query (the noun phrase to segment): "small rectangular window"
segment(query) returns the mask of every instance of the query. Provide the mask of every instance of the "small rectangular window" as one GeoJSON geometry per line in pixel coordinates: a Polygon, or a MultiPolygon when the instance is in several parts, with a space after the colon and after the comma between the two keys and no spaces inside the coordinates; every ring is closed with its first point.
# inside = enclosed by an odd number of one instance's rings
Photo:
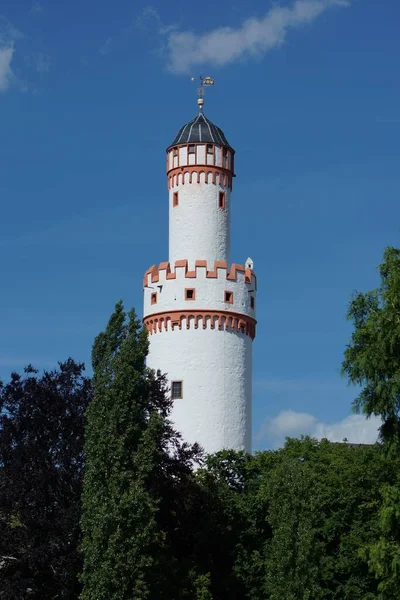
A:
{"type": "Polygon", "coordinates": [[[171,385],[171,397],[173,400],[178,399],[182,399],[183,397],[183,388],[182,381],[173,381],[171,385]]]}
{"type": "Polygon", "coordinates": [[[151,304],[153,305],[157,303],[157,292],[151,294],[151,304]]]}
{"type": "Polygon", "coordinates": [[[223,156],[226,157],[228,156],[228,150],[225,146],[223,149],[223,156]]]}
{"type": "Polygon", "coordinates": [[[225,291],[225,302],[228,303],[232,304],[233,302],[233,292],[229,291],[225,291]]]}
{"type": "Polygon", "coordinates": [[[195,152],[195,145],[190,145],[189,144],[188,149],[189,154],[194,154],[195,152]]]}
{"type": "Polygon", "coordinates": [[[185,299],[188,300],[194,300],[195,298],[195,289],[193,288],[186,288],[185,291],[185,299]]]}
{"type": "Polygon", "coordinates": [[[252,297],[251,295],[250,300],[251,309],[254,309],[255,307],[255,300],[253,296],[252,297]]]}
{"type": "Polygon", "coordinates": [[[220,191],[219,194],[219,208],[225,209],[225,192],[220,191]]]}
{"type": "Polygon", "coordinates": [[[173,207],[179,206],[178,205],[179,203],[178,192],[174,192],[173,195],[173,207]]]}
{"type": "Polygon", "coordinates": [[[178,156],[178,148],[173,148],[173,156],[176,157],[178,156]]]}
{"type": "Polygon", "coordinates": [[[213,154],[213,145],[211,144],[207,144],[207,154],[213,154]]]}

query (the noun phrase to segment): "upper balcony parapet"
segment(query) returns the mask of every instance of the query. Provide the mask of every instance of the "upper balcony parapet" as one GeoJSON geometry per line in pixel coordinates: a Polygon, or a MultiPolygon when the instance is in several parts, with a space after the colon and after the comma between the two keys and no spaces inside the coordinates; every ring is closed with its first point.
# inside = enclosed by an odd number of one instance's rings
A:
{"type": "Polygon", "coordinates": [[[147,270],[144,276],[143,283],[143,288],[154,283],[159,283],[164,281],[183,277],[187,279],[224,279],[230,281],[242,281],[245,283],[252,284],[256,290],[257,282],[256,276],[253,270],[242,265],[234,263],[229,268],[225,261],[216,261],[212,270],[208,269],[207,260],[196,260],[194,270],[189,270],[187,260],[177,260],[171,269],[170,262],[162,262],[159,266],[154,265],[147,270]]]}

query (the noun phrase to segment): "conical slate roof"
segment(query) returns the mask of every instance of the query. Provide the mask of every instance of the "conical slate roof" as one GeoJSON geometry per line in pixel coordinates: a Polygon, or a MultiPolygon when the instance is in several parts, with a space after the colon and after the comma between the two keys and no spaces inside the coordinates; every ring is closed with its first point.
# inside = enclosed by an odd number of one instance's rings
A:
{"type": "Polygon", "coordinates": [[[195,143],[199,143],[203,142],[208,143],[213,143],[224,146],[230,146],[230,145],[221,129],[215,125],[200,112],[195,118],[181,128],[170,147],[181,144],[195,143]]]}

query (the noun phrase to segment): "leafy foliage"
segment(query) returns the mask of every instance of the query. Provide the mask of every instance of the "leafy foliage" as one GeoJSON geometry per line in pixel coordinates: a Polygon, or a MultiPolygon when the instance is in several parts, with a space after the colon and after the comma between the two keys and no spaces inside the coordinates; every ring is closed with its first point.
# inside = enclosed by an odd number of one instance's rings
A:
{"type": "Polygon", "coordinates": [[[191,515],[196,526],[202,513],[195,514],[202,502],[192,491],[196,486],[192,473],[192,462],[200,459],[200,449],[182,444],[167,418],[172,405],[164,378],[146,369],[145,360],[148,348],[147,332],[142,329],[133,311],[126,315],[122,303],[118,303],[105,331],[95,339],[92,356],[94,375],[93,381],[94,395],[87,414],[88,421],[85,448],[87,463],[84,482],[82,527],[84,534],[83,600],[116,600],[154,598],[179,598],[188,586],[197,585],[204,597],[206,586],[199,578],[192,560],[194,539],[191,515]]]}
{"type": "MultiPolygon", "coordinates": [[[[381,485],[395,476],[394,471],[383,460],[380,446],[356,447],[306,439],[300,440],[289,440],[284,449],[272,452],[260,452],[253,456],[232,452],[222,452],[208,458],[207,471],[198,474],[205,486],[219,495],[225,521],[231,528],[231,535],[223,547],[224,556],[231,557],[236,593],[231,597],[255,600],[274,599],[338,599],[371,600],[378,597],[376,578],[368,572],[367,562],[360,554],[360,548],[374,540],[378,530],[378,514],[381,485]]],[[[213,598],[224,598],[223,594],[215,593],[216,588],[211,576],[213,598]]]]}
{"type": "MultiPolygon", "coordinates": [[[[351,342],[346,350],[343,365],[343,371],[352,383],[362,386],[361,392],[355,403],[355,409],[361,409],[368,416],[373,414],[382,417],[381,437],[384,443],[386,461],[397,468],[398,474],[400,463],[400,249],[389,247],[385,250],[383,262],[380,266],[381,282],[379,288],[364,294],[358,293],[350,304],[348,315],[354,326],[351,342]]],[[[400,475],[394,482],[387,481],[382,487],[383,504],[380,510],[380,535],[377,542],[369,545],[364,551],[371,569],[380,580],[379,588],[381,600],[393,600],[400,597],[400,475]]]]}
{"type": "Polygon", "coordinates": [[[59,370],[44,373],[40,378],[32,367],[28,367],[23,376],[13,373],[7,385],[0,384],[0,597],[4,600],[17,600],[24,598],[43,600],[57,598],[77,598],[79,593],[77,577],[81,567],[80,556],[77,549],[80,537],[79,522],[83,456],[84,412],[91,395],[90,381],[83,376],[84,367],[71,359],[59,364],[59,370]]]}
{"type": "Polygon", "coordinates": [[[348,376],[350,382],[362,386],[360,394],[355,401],[355,409],[360,409],[368,416],[377,415],[382,417],[383,423],[381,431],[383,439],[388,443],[399,444],[400,423],[399,419],[400,403],[400,249],[389,247],[385,250],[383,262],[380,266],[381,283],[379,288],[363,294],[358,292],[351,302],[347,316],[353,323],[354,329],[350,343],[346,349],[342,369],[344,374],[348,376]]]}

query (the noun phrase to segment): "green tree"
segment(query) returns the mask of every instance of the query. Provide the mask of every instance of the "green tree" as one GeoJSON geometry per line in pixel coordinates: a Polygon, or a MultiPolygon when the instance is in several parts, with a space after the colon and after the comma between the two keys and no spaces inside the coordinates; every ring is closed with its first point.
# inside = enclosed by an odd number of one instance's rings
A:
{"type": "MultiPolygon", "coordinates": [[[[400,465],[400,420],[399,416],[400,404],[400,250],[389,246],[385,251],[383,261],[380,267],[381,282],[378,288],[364,294],[358,293],[352,300],[347,316],[353,323],[354,329],[350,343],[346,349],[342,367],[350,382],[361,386],[361,391],[355,402],[355,408],[364,412],[367,416],[376,415],[382,417],[381,435],[386,454],[386,460],[394,464],[400,465]]],[[[380,513],[380,536],[378,542],[369,546],[365,552],[372,570],[380,580],[379,588],[382,599],[387,600],[400,598],[400,513],[399,509],[400,489],[400,476],[396,482],[387,482],[382,489],[383,503],[380,513]]]]}
{"type": "Polygon", "coordinates": [[[282,453],[294,457],[302,457],[313,473],[314,495],[318,517],[317,526],[314,530],[321,554],[317,558],[319,573],[319,580],[324,600],[335,599],[369,600],[377,597],[377,582],[373,574],[369,573],[367,562],[360,554],[360,549],[375,539],[378,531],[378,512],[381,501],[380,490],[383,483],[393,475],[393,469],[383,459],[382,450],[379,445],[369,446],[331,443],[326,440],[319,442],[306,438],[302,440],[289,440],[282,453]]]}
{"type": "Polygon", "coordinates": [[[293,458],[285,455],[265,483],[269,501],[268,520],[272,530],[272,535],[266,546],[265,553],[265,565],[264,586],[265,596],[271,600],[318,600],[324,598],[320,572],[323,553],[323,545],[319,535],[321,527],[321,516],[318,485],[315,474],[307,461],[302,456],[293,458]]]}
{"type": "Polygon", "coordinates": [[[354,406],[357,411],[361,410],[367,417],[374,415],[381,417],[383,422],[381,430],[382,438],[389,451],[392,447],[397,455],[399,448],[400,421],[399,417],[400,405],[400,249],[389,247],[385,250],[383,262],[380,266],[381,283],[379,287],[366,293],[357,293],[351,301],[347,316],[354,328],[350,342],[345,351],[341,370],[351,383],[362,387],[360,393],[354,402],[354,406]]]}
{"type": "Polygon", "coordinates": [[[215,537],[214,548],[218,548],[217,557],[218,562],[212,561],[212,565],[217,567],[217,571],[211,571],[212,590],[215,598],[248,598],[252,600],[264,600],[263,584],[265,575],[265,544],[271,537],[271,527],[268,520],[268,496],[262,488],[262,483],[272,470],[275,453],[271,452],[259,453],[256,457],[246,453],[225,450],[207,457],[207,469],[197,474],[207,491],[211,506],[207,520],[217,522],[214,527],[215,537]]]}
{"type": "MultiPolygon", "coordinates": [[[[373,542],[378,532],[378,512],[380,504],[380,490],[383,483],[393,477],[394,468],[382,459],[381,446],[354,446],[346,444],[337,444],[305,438],[300,440],[289,439],[284,448],[276,451],[257,452],[254,456],[232,452],[222,452],[207,458],[207,471],[198,474],[211,495],[219,499],[219,505],[214,499],[218,522],[225,534],[219,536],[219,552],[225,556],[223,583],[231,598],[257,600],[281,598],[339,600],[372,600],[377,598],[377,582],[360,551],[365,545],[373,542]]],[[[224,598],[215,581],[217,575],[211,571],[211,588],[214,598],[224,598]]]]}
{"type": "MultiPolygon", "coordinates": [[[[141,326],[133,310],[126,316],[122,303],[118,303],[105,331],[96,338],[92,352],[94,397],[87,410],[86,453],[83,500],[83,547],[84,559],[82,600],[128,600],[174,598],[185,597],[184,592],[189,583],[189,573],[193,568],[192,549],[187,546],[193,542],[192,525],[187,514],[194,514],[200,501],[191,468],[193,461],[199,459],[199,448],[184,445],[168,420],[171,404],[164,377],[157,375],[146,369],[145,360],[148,349],[147,333],[141,326]]],[[[194,518],[196,524],[201,515],[194,518]]]]}
{"type": "Polygon", "coordinates": [[[78,598],[80,590],[78,575],[81,569],[81,557],[78,551],[80,540],[80,506],[82,482],[84,422],[84,413],[91,396],[91,381],[83,376],[84,366],[69,359],[55,370],[39,375],[35,369],[28,367],[23,375],[12,373],[10,382],[5,385],[0,383],[0,596],[2,600],[19,600],[23,598],[50,600],[55,598],[72,600],[78,598]]]}

